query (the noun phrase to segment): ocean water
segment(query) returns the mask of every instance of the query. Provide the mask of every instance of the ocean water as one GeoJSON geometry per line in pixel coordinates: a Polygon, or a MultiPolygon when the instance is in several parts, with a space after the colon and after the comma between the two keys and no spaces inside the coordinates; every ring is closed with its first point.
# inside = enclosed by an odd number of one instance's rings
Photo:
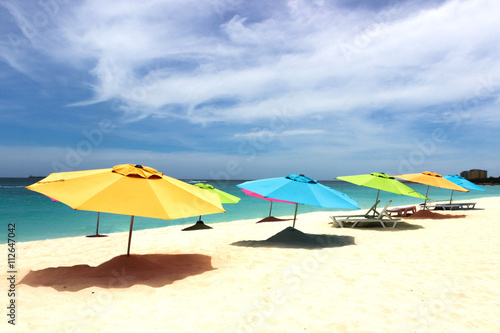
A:
{"type": "MultiPolygon", "coordinates": [[[[7,243],[8,223],[15,223],[16,227],[15,238],[17,242],[40,240],[88,235],[95,234],[96,228],[97,212],[74,210],[62,203],[53,201],[49,198],[36,192],[25,189],[25,187],[38,181],[38,178],[0,178],[0,213],[2,217],[0,236],[0,243],[7,243]]],[[[201,217],[205,223],[216,227],[215,223],[244,219],[260,219],[269,215],[270,203],[262,199],[246,196],[236,185],[242,183],[242,180],[215,183],[206,181],[221,190],[242,198],[238,204],[223,204],[227,213],[205,215],[201,217]]],[[[319,181],[324,185],[329,186],[348,195],[355,200],[362,209],[369,209],[373,204],[377,195],[377,190],[359,186],[342,181],[319,181]]],[[[130,216],[102,213],[100,217],[99,234],[106,234],[118,232],[125,232],[129,230],[130,216]]],[[[192,225],[197,221],[198,217],[169,220],[135,217],[134,222],[134,230],[138,230],[163,227],[173,225],[192,225]]],[[[476,198],[490,196],[500,196],[500,186],[482,186],[487,192],[471,191],[466,193],[454,192],[452,200],[472,200],[476,198]]],[[[379,196],[383,207],[389,200],[393,201],[392,206],[421,203],[423,200],[411,197],[403,196],[381,191],[379,196]]],[[[273,203],[272,216],[294,215],[295,205],[281,203],[273,203]]],[[[434,200],[449,200],[452,191],[430,187],[429,197],[434,200]]],[[[297,214],[318,211],[337,211],[346,209],[323,208],[304,205],[299,205],[297,214]]],[[[408,185],[425,196],[428,186],[408,182],[408,185]]],[[[184,180],[191,183],[200,182],[200,180],[184,180]]],[[[307,221],[298,221],[297,227],[300,228],[300,224],[307,221]]]]}

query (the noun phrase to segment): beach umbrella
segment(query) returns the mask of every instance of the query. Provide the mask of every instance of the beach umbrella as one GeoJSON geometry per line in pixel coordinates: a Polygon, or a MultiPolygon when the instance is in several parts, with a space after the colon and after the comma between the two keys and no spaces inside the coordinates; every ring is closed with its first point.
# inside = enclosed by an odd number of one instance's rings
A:
{"type": "Polygon", "coordinates": [[[378,173],[374,172],[374,173],[360,175],[346,176],[337,177],[335,178],[352,183],[357,185],[362,186],[373,188],[378,190],[376,199],[375,204],[372,208],[374,211],[375,216],[377,203],[379,202],[379,195],[381,190],[401,195],[409,196],[423,199],[427,199],[425,197],[411,188],[395,179],[395,178],[384,173],[378,173]]]}
{"type": "Polygon", "coordinates": [[[213,185],[205,183],[195,183],[194,186],[198,187],[205,190],[215,193],[219,196],[221,203],[228,203],[232,204],[237,203],[242,199],[238,197],[231,194],[218,189],[213,186],[213,185]]]}
{"type": "Polygon", "coordinates": [[[172,219],[224,212],[218,195],[165,175],[152,168],[139,165],[123,164],[112,168],[69,172],[54,173],[27,188],[51,197],[77,210],[84,210],[127,215],[131,216],[127,253],[129,257],[134,217],[139,216],[164,219],[172,219]]]}
{"type": "MultiPolygon", "coordinates": [[[[220,190],[214,187],[213,185],[205,183],[195,183],[194,186],[198,187],[205,190],[212,192],[218,195],[220,199],[221,203],[225,204],[229,203],[231,204],[238,203],[241,199],[238,197],[228,193],[220,190]]],[[[205,225],[201,218],[202,215],[200,215],[198,220],[195,225],[182,229],[184,231],[204,229],[212,229],[212,227],[205,225]]]]}
{"type": "Polygon", "coordinates": [[[273,216],[272,215],[273,202],[279,202],[284,203],[295,204],[295,202],[292,202],[288,201],[269,198],[263,197],[263,196],[245,189],[241,189],[245,194],[261,199],[265,200],[270,201],[270,207],[269,216],[260,220],[256,223],[265,222],[285,221],[286,219],[277,218],[273,216]]]}
{"type": "Polygon", "coordinates": [[[292,174],[285,177],[263,179],[259,180],[245,182],[236,186],[261,195],[264,197],[288,201],[296,203],[293,226],[295,226],[298,204],[303,204],[321,207],[336,208],[359,209],[357,202],[343,193],[321,184],[316,181],[301,174],[292,174]]]}
{"type": "MultiPolygon", "coordinates": [[[[464,178],[457,175],[448,175],[442,177],[462,187],[471,190],[484,191],[486,190],[464,178]]],[[[451,195],[450,200],[450,204],[452,203],[452,199],[454,191],[453,189],[451,195]]]]}
{"type": "Polygon", "coordinates": [[[427,197],[424,202],[425,207],[427,200],[430,186],[441,188],[449,189],[462,192],[468,192],[468,190],[442,177],[442,175],[429,171],[424,171],[426,172],[409,174],[396,175],[392,177],[398,178],[417,183],[428,185],[426,196],[427,197]]]}

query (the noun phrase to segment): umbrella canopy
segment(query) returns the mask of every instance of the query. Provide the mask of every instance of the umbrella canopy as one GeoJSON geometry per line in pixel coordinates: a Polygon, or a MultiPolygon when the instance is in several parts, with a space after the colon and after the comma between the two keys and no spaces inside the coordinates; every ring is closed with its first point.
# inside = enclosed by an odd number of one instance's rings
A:
{"type": "MultiPolygon", "coordinates": [[[[237,203],[241,200],[240,198],[220,190],[209,184],[205,183],[197,183],[193,185],[205,190],[212,192],[218,195],[220,199],[221,203],[237,203]]],[[[205,225],[201,218],[202,215],[200,215],[198,220],[195,225],[182,229],[184,231],[196,230],[205,229],[212,229],[212,227],[205,225]]]]}
{"type": "MultiPolygon", "coordinates": [[[[473,183],[462,177],[455,175],[448,175],[442,177],[462,187],[471,190],[484,191],[486,190],[473,183]]],[[[450,204],[452,203],[453,191],[452,189],[452,193],[450,199],[450,204]]]]}
{"type": "Polygon", "coordinates": [[[131,222],[127,255],[129,255],[130,245],[134,216],[140,216],[164,219],[174,219],[199,215],[224,212],[218,195],[165,175],[152,168],[139,165],[123,164],[112,168],[70,172],[54,173],[27,188],[51,197],[64,203],[76,210],[84,210],[127,215],[131,215],[131,222]]]}
{"type": "Polygon", "coordinates": [[[466,189],[482,191],[486,190],[464,178],[456,175],[448,175],[442,177],[466,189]]]}
{"type": "MultiPolygon", "coordinates": [[[[371,173],[369,174],[335,177],[338,179],[352,183],[357,185],[362,186],[373,188],[378,190],[376,201],[377,203],[379,196],[381,190],[401,195],[410,196],[423,199],[427,198],[411,188],[400,182],[393,177],[383,173],[371,173]]],[[[373,209],[375,214],[376,205],[375,205],[373,209]]]]}
{"type": "Polygon", "coordinates": [[[273,202],[277,202],[295,204],[295,202],[286,201],[282,200],[275,199],[263,197],[263,196],[245,189],[241,189],[245,194],[261,199],[265,200],[270,201],[270,207],[269,216],[260,220],[256,223],[265,222],[285,221],[287,219],[283,219],[277,218],[273,216],[272,215],[273,202]]]}
{"type": "Polygon", "coordinates": [[[357,202],[343,193],[321,184],[316,181],[301,174],[292,174],[285,177],[273,178],[258,180],[254,181],[250,181],[237,185],[239,187],[261,195],[264,197],[286,201],[295,202],[296,206],[293,227],[295,224],[298,203],[320,207],[338,208],[359,209],[357,202]]]}
{"type": "MultiPolygon", "coordinates": [[[[394,177],[417,183],[428,185],[426,197],[428,197],[428,194],[430,186],[454,190],[462,192],[468,192],[468,190],[442,177],[442,175],[428,171],[423,172],[421,173],[405,174],[392,176],[394,177]]],[[[424,205],[426,204],[427,200],[426,198],[424,205]]]]}
{"type": "Polygon", "coordinates": [[[195,186],[203,189],[217,194],[220,198],[221,203],[238,203],[241,199],[241,198],[215,188],[215,187],[209,184],[205,183],[197,183],[193,185],[195,186]]]}
{"type": "Polygon", "coordinates": [[[468,192],[468,190],[446,179],[442,175],[432,172],[427,171],[420,173],[408,174],[396,175],[392,177],[394,177],[403,179],[409,181],[423,184],[440,188],[450,189],[463,192],[468,192]]]}

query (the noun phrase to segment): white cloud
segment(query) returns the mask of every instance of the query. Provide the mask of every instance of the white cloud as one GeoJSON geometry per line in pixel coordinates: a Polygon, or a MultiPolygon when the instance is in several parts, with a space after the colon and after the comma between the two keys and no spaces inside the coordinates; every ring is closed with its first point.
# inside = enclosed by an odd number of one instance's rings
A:
{"type": "MultiPolygon", "coordinates": [[[[138,6],[133,0],[107,3],[88,1],[61,8],[53,20],[54,25],[39,33],[32,41],[34,47],[55,59],[63,60],[76,66],[92,64],[87,70],[94,79],[92,85],[94,96],[90,103],[117,98],[123,100],[132,112],[170,116],[167,105],[176,104],[184,107],[184,117],[190,121],[205,123],[215,121],[245,122],[268,117],[269,110],[293,105],[293,115],[299,117],[312,112],[318,114],[362,110],[376,110],[382,107],[403,110],[402,106],[425,107],[450,102],[472,93],[482,76],[500,76],[497,38],[500,28],[496,15],[499,5],[492,0],[470,1],[450,1],[438,7],[428,8],[401,5],[378,12],[352,12],[319,2],[289,1],[287,6],[269,13],[266,19],[255,21],[238,13],[239,1],[153,1],[138,6]],[[239,103],[230,109],[211,104],[210,108],[196,109],[197,105],[221,98],[232,98],[239,103]]],[[[12,66],[23,67],[11,59],[12,66]]]]}
{"type": "Polygon", "coordinates": [[[287,130],[280,132],[274,132],[270,130],[266,129],[247,133],[239,133],[235,134],[235,138],[256,138],[268,136],[276,137],[289,136],[301,136],[316,135],[325,134],[325,130],[314,130],[310,129],[292,130],[287,130]]]}

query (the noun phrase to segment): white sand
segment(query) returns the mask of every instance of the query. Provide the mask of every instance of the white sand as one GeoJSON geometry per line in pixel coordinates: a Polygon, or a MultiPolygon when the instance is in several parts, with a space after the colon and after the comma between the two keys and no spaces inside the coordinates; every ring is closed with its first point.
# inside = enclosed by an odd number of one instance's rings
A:
{"type": "MultiPolygon", "coordinates": [[[[5,314],[0,325],[0,332],[290,332],[500,332],[500,197],[477,199],[477,210],[444,212],[448,214],[466,214],[465,218],[438,220],[403,220],[395,230],[378,228],[331,228],[328,212],[301,214],[295,228],[305,233],[324,236],[314,238],[324,246],[316,249],[301,245],[275,246],[262,241],[291,225],[291,221],[255,224],[256,219],[211,225],[215,229],[183,232],[181,226],[133,232],[131,258],[118,257],[126,253],[128,233],[112,234],[106,238],[79,237],[17,244],[19,278],[26,277],[31,283],[16,285],[17,298],[16,326],[9,325],[5,314]],[[104,263],[99,269],[78,265],[98,266],[104,263]],[[52,286],[32,286],[35,282],[52,286]]],[[[3,309],[9,303],[6,267],[2,271],[3,309]]],[[[2,245],[4,255],[7,247],[2,245]]]]}

